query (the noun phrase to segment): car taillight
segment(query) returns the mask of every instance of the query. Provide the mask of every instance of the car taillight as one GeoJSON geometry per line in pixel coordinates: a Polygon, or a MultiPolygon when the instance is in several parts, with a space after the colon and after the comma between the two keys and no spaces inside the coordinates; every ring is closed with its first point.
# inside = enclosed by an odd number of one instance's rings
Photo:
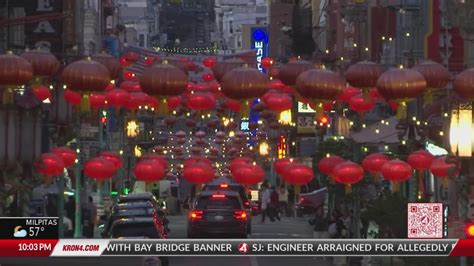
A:
{"type": "Polygon", "coordinates": [[[195,211],[191,211],[189,215],[189,217],[191,220],[198,219],[202,219],[203,217],[203,211],[199,211],[193,210],[195,211]]]}
{"type": "Polygon", "coordinates": [[[219,194],[216,194],[212,195],[212,198],[225,198],[225,195],[219,194]]]}
{"type": "Polygon", "coordinates": [[[300,196],[299,203],[303,203],[305,200],[302,196],[301,198],[300,196]]]}
{"type": "Polygon", "coordinates": [[[235,211],[234,212],[234,218],[243,220],[247,218],[247,213],[243,210],[237,210],[235,211]]]}
{"type": "Polygon", "coordinates": [[[228,184],[220,184],[219,187],[222,188],[228,188],[228,184]]]}
{"type": "Polygon", "coordinates": [[[244,201],[243,203],[245,208],[250,208],[250,202],[248,201],[244,201]]]}

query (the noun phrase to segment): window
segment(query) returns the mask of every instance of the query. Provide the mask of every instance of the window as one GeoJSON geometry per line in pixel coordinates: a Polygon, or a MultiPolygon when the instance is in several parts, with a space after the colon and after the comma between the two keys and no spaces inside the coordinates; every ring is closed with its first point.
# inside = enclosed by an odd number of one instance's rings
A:
{"type": "Polygon", "coordinates": [[[145,35],[143,34],[139,34],[139,44],[137,44],[141,47],[145,47],[145,35]]]}
{"type": "Polygon", "coordinates": [[[229,31],[232,35],[233,31],[233,21],[229,21],[229,31]]]}

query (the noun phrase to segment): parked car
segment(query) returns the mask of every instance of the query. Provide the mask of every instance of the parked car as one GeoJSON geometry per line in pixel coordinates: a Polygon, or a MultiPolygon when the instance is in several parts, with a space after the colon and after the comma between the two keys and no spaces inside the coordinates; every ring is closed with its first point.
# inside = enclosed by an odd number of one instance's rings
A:
{"type": "Polygon", "coordinates": [[[207,184],[203,187],[203,191],[234,191],[238,193],[242,201],[244,208],[246,211],[248,215],[247,222],[248,223],[247,228],[247,234],[251,234],[251,230],[252,226],[251,218],[253,214],[254,213],[251,205],[252,205],[247,195],[245,187],[239,184],[235,184],[223,183],[214,184],[210,183],[212,184],[207,184]]]}
{"type": "Polygon", "coordinates": [[[249,216],[243,205],[242,201],[238,193],[234,191],[203,191],[197,197],[189,213],[187,234],[188,232],[188,238],[198,238],[212,235],[213,236],[233,235],[241,238],[247,238],[248,215],[249,216]]]}
{"type": "Polygon", "coordinates": [[[161,234],[166,237],[169,230],[168,225],[168,221],[164,215],[164,213],[156,209],[152,203],[148,201],[144,201],[140,202],[130,202],[117,204],[113,211],[109,217],[104,227],[104,231],[102,232],[102,236],[107,238],[109,236],[112,225],[116,220],[120,219],[136,217],[149,217],[156,218],[159,223],[161,234]]]}

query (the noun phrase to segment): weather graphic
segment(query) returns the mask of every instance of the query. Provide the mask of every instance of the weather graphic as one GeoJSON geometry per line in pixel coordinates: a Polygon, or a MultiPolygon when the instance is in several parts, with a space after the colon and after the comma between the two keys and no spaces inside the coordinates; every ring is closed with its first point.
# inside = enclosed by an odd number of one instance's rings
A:
{"type": "Polygon", "coordinates": [[[22,227],[20,226],[16,226],[14,230],[13,236],[17,238],[21,238],[26,237],[27,233],[26,230],[22,229],[22,227]]]}

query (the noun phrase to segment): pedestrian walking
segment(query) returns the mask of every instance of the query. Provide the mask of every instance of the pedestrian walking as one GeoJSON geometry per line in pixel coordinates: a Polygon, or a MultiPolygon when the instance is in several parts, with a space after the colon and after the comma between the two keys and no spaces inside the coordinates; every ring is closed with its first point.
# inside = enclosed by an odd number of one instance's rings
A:
{"type": "Polygon", "coordinates": [[[278,209],[279,209],[279,196],[277,191],[276,191],[274,186],[272,186],[270,196],[269,212],[270,212],[269,216],[272,221],[273,222],[275,218],[279,221],[281,221],[281,220],[278,209]]]}
{"type": "Polygon", "coordinates": [[[262,183],[262,187],[261,194],[262,192],[261,203],[261,213],[262,217],[261,221],[262,223],[265,222],[265,219],[267,215],[269,216],[270,220],[275,220],[269,215],[268,214],[268,206],[270,202],[271,191],[270,190],[268,187],[268,184],[264,183],[263,185],[262,183]]]}
{"type": "Polygon", "coordinates": [[[82,217],[83,223],[83,232],[85,237],[89,238],[93,238],[94,236],[94,232],[96,216],[97,215],[96,208],[93,202],[93,200],[91,196],[88,197],[88,201],[83,207],[82,217]]]}
{"type": "Polygon", "coordinates": [[[318,239],[328,238],[328,221],[326,217],[325,218],[324,210],[323,206],[320,206],[316,211],[314,219],[311,220],[311,223],[314,227],[313,238],[318,239]]]}
{"type": "Polygon", "coordinates": [[[285,185],[286,184],[281,184],[277,192],[278,192],[279,202],[280,209],[285,212],[286,217],[290,217],[290,214],[288,202],[288,191],[285,185]]]}
{"type": "MultiPolygon", "coordinates": [[[[347,229],[345,226],[344,221],[341,214],[337,209],[333,213],[328,230],[330,237],[336,239],[342,239],[347,238],[347,229]]],[[[343,256],[337,256],[333,258],[333,265],[340,266],[348,265],[347,264],[347,257],[343,256]]]]}

